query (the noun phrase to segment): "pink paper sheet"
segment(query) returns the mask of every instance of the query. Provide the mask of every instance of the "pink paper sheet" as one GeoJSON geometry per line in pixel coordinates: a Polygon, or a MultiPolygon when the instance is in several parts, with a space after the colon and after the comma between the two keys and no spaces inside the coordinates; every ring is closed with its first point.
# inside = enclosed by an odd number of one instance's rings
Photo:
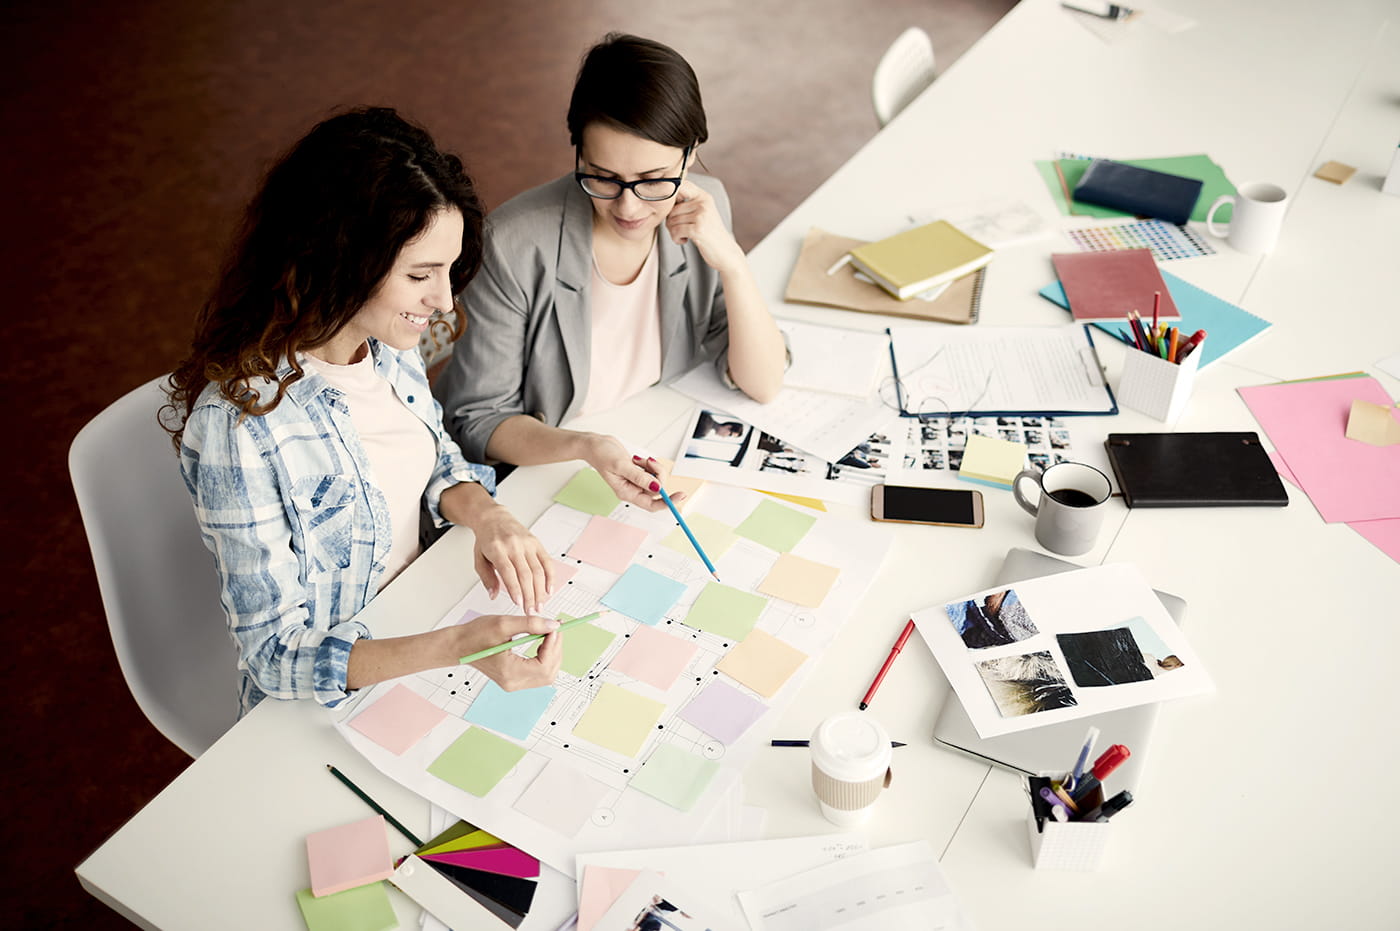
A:
{"type": "Polygon", "coordinates": [[[537,878],[540,873],[539,861],[521,850],[511,847],[494,847],[425,855],[421,858],[425,860],[435,861],[491,873],[522,878],[537,878]]]}
{"type": "Polygon", "coordinates": [[[1400,518],[1400,445],[1380,447],[1345,438],[1345,429],[1353,400],[1360,399],[1387,405],[1392,403],[1382,386],[1373,378],[1361,377],[1273,384],[1239,389],[1239,393],[1311,501],[1327,522],[1370,521],[1385,518],[1400,518]]]}
{"type": "Polygon", "coordinates": [[[577,921],[577,931],[590,931],[606,913],[608,909],[627,889],[640,874],[641,870],[589,866],[584,869],[583,879],[579,886],[579,909],[577,921]]]}
{"type": "Polygon", "coordinates": [[[1366,539],[1380,549],[1396,562],[1400,562],[1400,519],[1386,519],[1380,520],[1350,522],[1349,525],[1366,539]]]}

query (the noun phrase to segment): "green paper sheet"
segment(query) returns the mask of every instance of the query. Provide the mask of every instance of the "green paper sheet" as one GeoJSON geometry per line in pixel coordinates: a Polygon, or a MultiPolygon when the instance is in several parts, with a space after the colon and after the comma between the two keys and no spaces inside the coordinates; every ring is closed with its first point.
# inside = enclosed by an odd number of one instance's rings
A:
{"type": "MultiPolygon", "coordinates": [[[[563,656],[560,669],[575,678],[583,678],[617,636],[611,632],[590,623],[585,623],[563,632],[563,656]]],[[[526,655],[532,657],[537,653],[539,641],[535,641],[526,648],[526,655]]],[[[562,622],[574,619],[568,615],[561,613],[558,618],[562,622]]]]}
{"type": "Polygon", "coordinates": [[[630,786],[682,811],[690,811],[719,770],[720,763],[687,752],[668,744],[661,744],[646,761],[639,772],[631,781],[630,786]]]}
{"type": "Polygon", "coordinates": [[[391,904],[384,881],[380,881],[319,898],[313,896],[310,889],[298,890],[295,894],[296,901],[309,931],[389,931],[400,926],[391,904]]]}
{"type": "Polygon", "coordinates": [[[781,553],[790,551],[806,534],[816,522],[815,516],[802,513],[771,501],[763,501],[734,529],[737,534],[760,543],[781,553]]]}
{"type": "Polygon", "coordinates": [[[554,501],[584,512],[599,516],[608,516],[620,501],[598,472],[590,468],[585,468],[576,473],[554,497],[554,501]]]}
{"type": "MultiPolygon", "coordinates": [[[[1204,221],[1209,208],[1220,195],[1236,193],[1236,189],[1226,176],[1222,168],[1211,160],[1209,156],[1204,154],[1140,159],[1114,159],[1125,164],[1201,180],[1203,187],[1191,216],[1191,220],[1204,221]]],[[[1061,159],[1057,161],[1037,161],[1036,166],[1062,213],[1101,218],[1113,218],[1133,216],[1125,212],[1075,201],[1067,202],[1056,169],[1057,163],[1064,176],[1064,184],[1071,193],[1091,162],[1086,159],[1061,159]]],[[[1216,222],[1228,222],[1231,215],[1231,205],[1227,204],[1215,216],[1216,222]]]]}
{"type": "MultiPolygon", "coordinates": [[[[721,558],[735,542],[737,536],[733,528],[703,515],[687,516],[687,524],[712,562],[721,558]]],[[[678,526],[661,541],[662,545],[688,556],[699,562],[700,558],[681,528],[678,526]]]]}
{"type": "Polygon", "coordinates": [[[427,767],[427,772],[471,794],[481,797],[486,796],[526,753],[525,749],[482,728],[472,726],[427,767]]]}
{"type": "Polygon", "coordinates": [[[627,757],[635,757],[666,708],[665,704],[636,694],[617,685],[603,684],[593,701],[573,729],[574,736],[627,757]]]}
{"type": "Polygon", "coordinates": [[[736,641],[741,641],[749,635],[767,603],[762,596],[730,587],[719,583],[711,582],[706,584],[683,621],[686,625],[736,641]]]}

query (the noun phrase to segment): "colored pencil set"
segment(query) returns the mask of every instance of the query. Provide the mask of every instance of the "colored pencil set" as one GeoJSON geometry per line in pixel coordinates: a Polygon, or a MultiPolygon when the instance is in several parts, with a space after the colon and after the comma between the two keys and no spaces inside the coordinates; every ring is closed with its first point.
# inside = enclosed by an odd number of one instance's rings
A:
{"type": "Polygon", "coordinates": [[[1188,337],[1183,337],[1178,327],[1160,326],[1159,321],[1161,291],[1154,293],[1153,322],[1150,328],[1136,310],[1130,311],[1127,316],[1130,332],[1119,327],[1118,336],[1125,343],[1171,363],[1179,364],[1205,340],[1206,330],[1198,329],[1188,337]]]}

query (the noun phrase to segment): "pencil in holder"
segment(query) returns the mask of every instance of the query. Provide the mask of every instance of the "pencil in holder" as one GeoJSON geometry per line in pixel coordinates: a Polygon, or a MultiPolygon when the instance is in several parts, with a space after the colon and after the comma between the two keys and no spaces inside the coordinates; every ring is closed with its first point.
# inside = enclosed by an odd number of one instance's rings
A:
{"type": "Polygon", "coordinates": [[[1184,411],[1189,399],[1200,358],[1200,352],[1192,352],[1179,363],[1170,362],[1153,353],[1136,350],[1126,353],[1123,372],[1118,391],[1118,400],[1125,406],[1166,422],[1176,421],[1184,411]]]}
{"type": "MultiPolygon", "coordinates": [[[[1027,777],[1026,784],[1031,803],[1027,820],[1032,860],[1035,869],[1070,871],[1094,871],[1100,867],[1109,837],[1110,822],[1057,821],[1052,815],[1052,806],[1041,798],[1040,789],[1051,784],[1050,777],[1027,777]]],[[[1101,804],[1103,799],[1102,787],[1097,787],[1079,803],[1081,810],[1089,810],[1101,804]]]]}

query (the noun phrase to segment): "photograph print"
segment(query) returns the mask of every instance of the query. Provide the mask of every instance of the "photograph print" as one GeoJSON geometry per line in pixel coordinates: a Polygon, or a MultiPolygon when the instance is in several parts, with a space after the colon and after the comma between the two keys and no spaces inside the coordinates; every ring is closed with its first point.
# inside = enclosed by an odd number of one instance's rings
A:
{"type": "Polygon", "coordinates": [[[1076,706],[1077,702],[1052,654],[1048,650],[987,660],[974,664],[1000,714],[1004,717],[1016,717],[1076,706]]]}
{"type": "Polygon", "coordinates": [[[1184,666],[1182,660],[1168,649],[1162,640],[1141,617],[1129,620],[1126,626],[1098,631],[1059,634],[1056,638],[1075,684],[1081,687],[1103,687],[1150,680],[1184,666]]]}
{"type": "Polygon", "coordinates": [[[948,616],[966,648],[975,650],[1008,645],[1036,636],[1039,632],[1013,588],[988,594],[979,601],[972,599],[950,603],[944,607],[948,616]]]}

